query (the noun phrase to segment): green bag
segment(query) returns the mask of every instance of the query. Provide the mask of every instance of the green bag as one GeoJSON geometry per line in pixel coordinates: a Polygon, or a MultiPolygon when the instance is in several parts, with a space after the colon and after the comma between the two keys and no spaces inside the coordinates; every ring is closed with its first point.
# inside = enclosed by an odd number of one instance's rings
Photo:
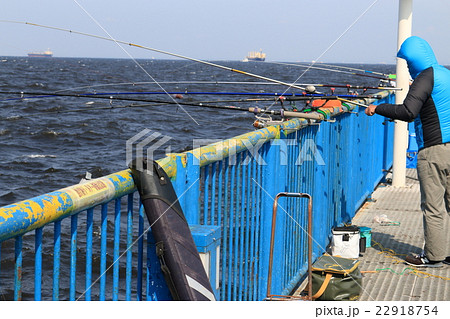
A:
{"type": "Polygon", "coordinates": [[[341,301],[356,300],[359,298],[362,288],[362,276],[358,266],[360,262],[356,259],[352,259],[332,256],[328,255],[322,255],[312,266],[312,275],[313,297],[314,300],[330,301],[341,301]]]}

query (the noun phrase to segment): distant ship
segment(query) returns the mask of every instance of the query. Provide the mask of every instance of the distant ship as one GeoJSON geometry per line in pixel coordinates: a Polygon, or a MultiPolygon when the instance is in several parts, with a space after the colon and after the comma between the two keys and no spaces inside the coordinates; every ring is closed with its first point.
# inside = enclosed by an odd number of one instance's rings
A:
{"type": "Polygon", "coordinates": [[[32,52],[28,53],[28,57],[51,57],[53,56],[53,52],[48,49],[49,50],[47,50],[43,52],[32,52]]]}
{"type": "Polygon", "coordinates": [[[266,54],[262,52],[262,50],[258,51],[260,52],[255,51],[249,52],[247,56],[243,61],[245,62],[252,61],[265,61],[266,55],[266,54]]]}

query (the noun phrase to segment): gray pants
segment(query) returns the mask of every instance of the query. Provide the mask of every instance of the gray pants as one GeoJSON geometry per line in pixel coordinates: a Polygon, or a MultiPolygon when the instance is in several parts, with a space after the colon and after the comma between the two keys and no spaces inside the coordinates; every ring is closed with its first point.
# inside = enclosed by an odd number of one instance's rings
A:
{"type": "Polygon", "coordinates": [[[450,231],[449,227],[450,205],[450,143],[433,146],[420,150],[418,154],[417,169],[420,184],[421,198],[421,208],[423,212],[423,219],[425,243],[425,253],[429,260],[438,261],[444,260],[450,253],[450,231]]]}

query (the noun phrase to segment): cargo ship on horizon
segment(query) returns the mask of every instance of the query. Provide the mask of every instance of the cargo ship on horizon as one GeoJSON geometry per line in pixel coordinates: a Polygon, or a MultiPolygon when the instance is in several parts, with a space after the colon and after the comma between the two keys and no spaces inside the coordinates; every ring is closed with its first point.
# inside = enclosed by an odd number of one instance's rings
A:
{"type": "Polygon", "coordinates": [[[265,61],[266,55],[266,54],[262,52],[262,48],[259,52],[255,51],[249,52],[247,56],[243,61],[243,62],[256,61],[261,62],[265,61]]]}
{"type": "Polygon", "coordinates": [[[53,56],[53,52],[48,49],[46,51],[42,52],[32,52],[28,53],[28,57],[51,57],[53,56]]]}

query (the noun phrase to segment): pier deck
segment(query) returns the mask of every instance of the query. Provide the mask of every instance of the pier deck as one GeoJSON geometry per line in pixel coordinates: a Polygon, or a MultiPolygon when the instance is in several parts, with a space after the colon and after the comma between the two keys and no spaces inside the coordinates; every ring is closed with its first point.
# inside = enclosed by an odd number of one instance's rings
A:
{"type": "Polygon", "coordinates": [[[373,201],[367,202],[359,211],[353,219],[353,224],[372,228],[372,246],[362,254],[360,268],[363,273],[363,291],[360,300],[365,301],[439,301],[450,300],[450,266],[446,265],[442,268],[414,268],[406,264],[403,260],[408,253],[418,253],[422,250],[424,241],[423,237],[422,214],[420,207],[420,193],[416,169],[407,169],[406,187],[395,187],[388,185],[380,185],[372,195],[373,201]],[[387,226],[377,223],[374,218],[385,214],[390,221],[401,222],[399,226],[387,226]]]}

